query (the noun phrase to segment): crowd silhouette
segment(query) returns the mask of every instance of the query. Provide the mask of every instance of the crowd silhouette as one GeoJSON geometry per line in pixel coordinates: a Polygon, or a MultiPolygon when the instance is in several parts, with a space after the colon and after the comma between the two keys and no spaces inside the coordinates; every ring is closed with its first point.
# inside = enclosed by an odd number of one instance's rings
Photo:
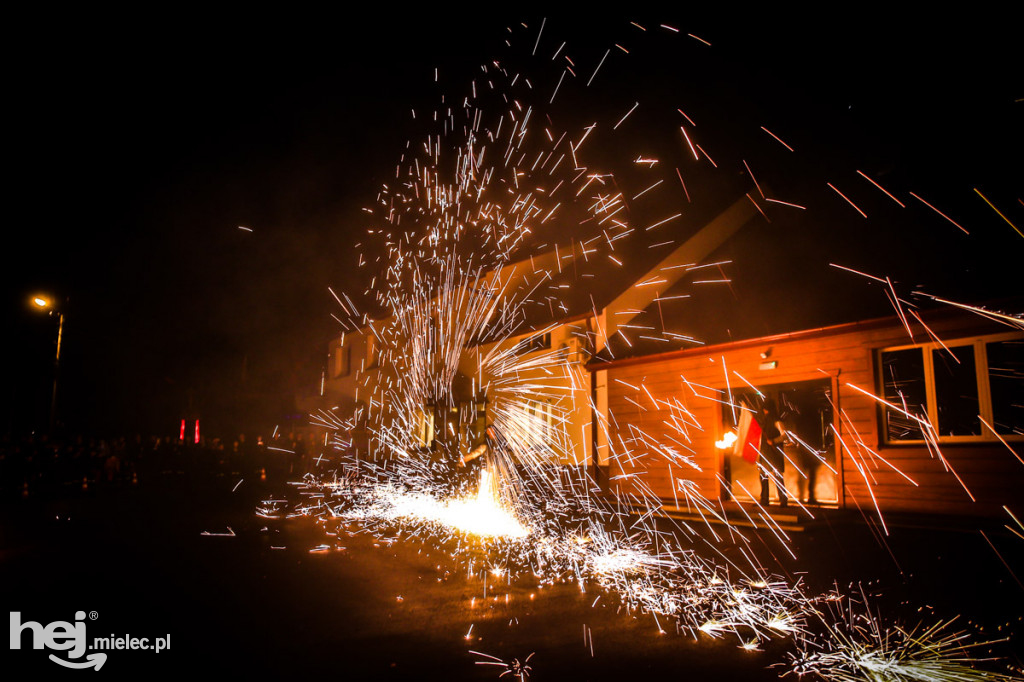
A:
{"type": "Polygon", "coordinates": [[[178,438],[140,435],[107,438],[79,435],[54,437],[40,433],[21,436],[4,435],[0,440],[0,497],[52,496],[149,484],[168,477],[223,475],[279,479],[301,474],[310,465],[311,453],[318,451],[317,437],[312,433],[293,434],[277,434],[267,439],[240,434],[236,439],[202,438],[198,443],[178,438]]]}

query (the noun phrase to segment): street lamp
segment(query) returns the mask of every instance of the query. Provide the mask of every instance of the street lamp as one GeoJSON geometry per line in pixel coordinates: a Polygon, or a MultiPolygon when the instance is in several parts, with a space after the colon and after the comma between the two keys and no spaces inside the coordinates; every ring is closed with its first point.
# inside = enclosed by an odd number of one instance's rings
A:
{"type": "Polygon", "coordinates": [[[64,316],[62,311],[54,307],[53,301],[44,296],[34,296],[31,303],[39,310],[46,310],[51,316],[55,311],[58,316],[58,325],[56,351],[54,365],[54,375],[49,420],[49,428],[52,434],[55,426],[56,406],[60,357],[64,316]]]}

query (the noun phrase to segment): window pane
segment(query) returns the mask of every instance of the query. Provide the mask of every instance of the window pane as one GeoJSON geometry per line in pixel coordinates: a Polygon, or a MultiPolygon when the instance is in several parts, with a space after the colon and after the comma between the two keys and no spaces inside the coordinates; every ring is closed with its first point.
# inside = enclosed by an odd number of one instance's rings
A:
{"type": "Polygon", "coordinates": [[[932,351],[934,368],[936,397],[938,412],[937,430],[940,436],[958,436],[981,435],[980,410],[978,398],[977,375],[974,357],[974,346],[955,346],[948,350],[937,348],[932,351]]]}
{"type": "MultiPolygon", "coordinates": [[[[924,375],[923,352],[919,347],[901,350],[881,352],[881,361],[883,377],[883,397],[889,402],[900,407],[906,412],[915,416],[926,417],[926,389],[924,375]]],[[[885,407],[885,424],[888,441],[923,440],[924,437],[919,423],[902,412],[885,407]]]]}
{"type": "Polygon", "coordinates": [[[1019,339],[988,343],[987,348],[990,386],[993,408],[993,426],[999,434],[1024,435],[1024,340],[1019,339]]]}
{"type": "Polygon", "coordinates": [[[547,333],[521,340],[517,346],[515,352],[519,355],[523,355],[549,349],[551,346],[551,333],[547,333]]]}

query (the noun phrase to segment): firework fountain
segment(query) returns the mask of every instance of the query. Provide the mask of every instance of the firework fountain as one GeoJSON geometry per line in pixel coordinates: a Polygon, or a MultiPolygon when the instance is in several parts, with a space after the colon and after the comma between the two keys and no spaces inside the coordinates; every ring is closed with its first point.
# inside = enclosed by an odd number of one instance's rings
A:
{"type": "MultiPolygon", "coordinates": [[[[469,574],[488,564],[511,580],[526,575],[542,584],[569,582],[610,592],[631,610],[650,614],[660,625],[692,637],[735,638],[738,646],[751,649],[772,638],[794,639],[790,670],[834,680],[961,680],[1001,678],[981,668],[970,652],[981,645],[946,623],[903,628],[868,610],[866,597],[838,593],[812,594],[800,584],[769,573],[747,553],[744,565],[725,559],[707,533],[664,517],[664,502],[635,474],[627,496],[607,497],[592,476],[573,430],[579,410],[599,415],[591,428],[607,431],[580,359],[608,349],[611,340],[581,272],[608,273],[630,256],[652,259],[673,244],[655,238],[681,217],[653,199],[671,185],[688,200],[690,191],[677,165],[643,151],[621,150],[614,133],[636,115],[637,103],[607,120],[583,120],[576,109],[559,117],[556,102],[592,85],[612,51],[629,55],[618,42],[594,65],[578,65],[564,42],[554,41],[543,61],[557,64],[552,86],[511,59],[485,62],[463,92],[445,96],[427,115],[430,130],[419,143],[407,144],[394,175],[367,212],[370,229],[363,257],[373,315],[360,310],[349,295],[336,295],[345,335],[364,337],[376,356],[357,370],[358,404],[353,411],[321,409],[313,420],[327,430],[328,456],[295,487],[307,495],[302,503],[267,502],[258,512],[266,517],[315,516],[329,524],[351,524],[382,536],[402,528],[406,537],[448,548],[469,574]],[[560,327],[570,311],[586,310],[585,321],[567,326],[574,342],[553,350],[533,343],[560,327]],[[354,455],[352,439],[363,432],[369,447],[354,455]],[[569,267],[577,273],[571,291],[562,276],[569,267]],[[694,550],[711,545],[715,562],[694,550]],[[458,420],[436,420],[438,414],[457,414],[458,420]],[[628,247],[642,237],[642,249],[628,247]]],[[[686,113],[679,109],[673,131],[678,148],[710,172],[717,168],[686,113]]],[[[709,522],[730,523],[722,509],[695,486],[680,485],[674,506],[694,509],[709,522]]],[[[640,433],[637,437],[677,472],[700,469],[683,446],[640,433]]],[[[766,194],[745,160],[748,200],[758,212],[803,208],[766,194]]],[[[688,428],[703,428],[680,401],[656,401],[684,439],[688,428]]],[[[541,45],[544,23],[516,28],[532,59],[541,45]]],[[[666,26],[633,25],[640,41],[649,29],[705,46],[706,39],[666,26]]],[[[531,667],[478,654],[507,673],[525,679],[531,667]]],[[[609,443],[610,459],[630,459],[630,448],[609,443]]],[[[763,129],[770,143],[791,149],[775,132],[763,129]]],[[[865,443],[847,443],[847,451],[865,453],[865,443]]],[[[907,302],[892,290],[892,301],[899,311],[907,302]]],[[[1021,326],[1020,318],[1006,316],[1005,324],[1021,326]]],[[[827,186],[860,212],[834,185],[827,186]]],[[[901,409],[909,420],[923,417],[901,409]]]]}

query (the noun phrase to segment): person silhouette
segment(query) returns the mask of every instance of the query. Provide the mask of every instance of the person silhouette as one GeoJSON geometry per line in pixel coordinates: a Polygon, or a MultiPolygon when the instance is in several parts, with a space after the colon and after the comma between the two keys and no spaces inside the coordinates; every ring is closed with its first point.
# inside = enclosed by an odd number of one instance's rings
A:
{"type": "Polygon", "coordinates": [[[780,506],[788,506],[788,497],[784,480],[785,456],[782,449],[785,437],[785,431],[778,415],[778,411],[775,401],[769,398],[764,401],[757,419],[761,429],[760,455],[762,461],[758,464],[761,488],[760,493],[760,502],[763,507],[769,503],[769,496],[770,480],[775,480],[780,506]]]}

